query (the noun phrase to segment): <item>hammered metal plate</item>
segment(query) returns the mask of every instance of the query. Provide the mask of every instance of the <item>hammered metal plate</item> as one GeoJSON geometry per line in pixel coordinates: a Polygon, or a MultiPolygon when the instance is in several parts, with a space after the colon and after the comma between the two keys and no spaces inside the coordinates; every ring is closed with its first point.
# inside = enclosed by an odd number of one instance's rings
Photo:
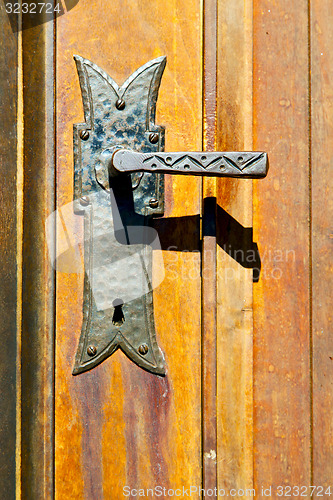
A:
{"type": "Polygon", "coordinates": [[[151,280],[152,252],[158,241],[153,229],[148,226],[151,215],[162,215],[164,208],[164,180],[162,174],[146,173],[126,174],[109,182],[110,189],[105,189],[96,177],[96,163],[104,150],[119,146],[144,153],[164,151],[164,128],[155,125],[155,110],[160,82],[166,62],[165,56],[154,59],[140,68],[120,87],[105,72],[90,61],[79,56],[75,56],[82,94],[85,122],[74,125],[74,193],[76,213],[84,215],[84,263],[85,269],[83,307],[83,323],[73,371],[75,375],[91,369],[108,357],[119,348],[136,364],[154,374],[165,375],[164,358],[157,344],[154,323],[152,285],[151,280]],[[154,132],[157,141],[154,145],[151,138],[154,132]],[[151,199],[156,200],[152,207],[151,199]]]}

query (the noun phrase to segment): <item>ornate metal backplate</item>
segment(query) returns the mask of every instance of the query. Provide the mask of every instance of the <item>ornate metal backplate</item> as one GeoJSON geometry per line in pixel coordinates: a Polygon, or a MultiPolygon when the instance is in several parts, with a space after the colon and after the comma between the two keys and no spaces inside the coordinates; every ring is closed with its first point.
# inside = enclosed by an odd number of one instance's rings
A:
{"type": "Polygon", "coordinates": [[[145,153],[164,151],[164,128],[155,125],[155,109],[160,82],[166,62],[165,56],[154,59],[140,68],[120,87],[101,69],[87,59],[75,56],[82,94],[85,122],[74,125],[74,195],[76,202],[76,213],[83,215],[85,236],[84,253],[85,270],[83,304],[83,323],[73,371],[75,375],[95,367],[119,348],[135,363],[148,371],[161,375],[165,374],[163,355],[157,345],[153,313],[153,302],[151,278],[152,252],[157,241],[153,229],[149,227],[149,218],[154,214],[163,214],[164,205],[163,194],[163,175],[152,173],[125,174],[115,179],[108,178],[108,171],[99,172],[104,151],[119,146],[145,153]]]}

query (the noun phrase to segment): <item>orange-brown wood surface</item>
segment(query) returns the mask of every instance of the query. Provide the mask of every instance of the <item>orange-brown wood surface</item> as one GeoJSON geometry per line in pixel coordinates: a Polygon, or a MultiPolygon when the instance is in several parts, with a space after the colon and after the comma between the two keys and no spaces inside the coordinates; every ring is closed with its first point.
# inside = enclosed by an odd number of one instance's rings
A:
{"type": "Polygon", "coordinates": [[[20,346],[17,325],[19,318],[18,310],[21,305],[16,301],[20,286],[20,263],[17,258],[20,241],[20,198],[21,192],[18,156],[18,128],[16,123],[18,108],[17,98],[18,88],[17,68],[18,64],[18,35],[12,32],[8,17],[5,10],[5,5],[0,5],[0,22],[2,27],[0,39],[0,72],[2,76],[0,83],[0,89],[2,112],[0,118],[0,124],[2,132],[0,139],[0,168],[1,176],[7,179],[0,193],[1,214],[0,227],[1,252],[0,275],[1,286],[0,293],[0,303],[1,317],[0,336],[1,340],[6,347],[0,354],[0,384],[1,388],[0,431],[1,454],[0,459],[0,495],[4,497],[5,491],[9,497],[15,498],[16,482],[16,469],[15,456],[20,438],[16,423],[19,417],[20,407],[20,399],[15,390],[19,387],[19,373],[17,355],[20,346]]]}
{"type": "MultiPolygon", "coordinates": [[[[254,262],[248,255],[252,248],[252,182],[244,180],[223,179],[218,181],[217,196],[217,358],[218,370],[217,374],[218,486],[228,492],[230,488],[244,489],[253,487],[253,382],[252,376],[253,360],[252,282],[254,262]]],[[[231,3],[219,1],[218,20],[218,51],[217,150],[237,151],[252,150],[252,9],[251,2],[237,1],[231,3]]]]}
{"type": "Polygon", "coordinates": [[[333,110],[332,106],[333,94],[333,37],[332,32],[333,12],[331,3],[313,0],[311,6],[311,128],[312,212],[312,314],[313,336],[313,483],[326,487],[332,486],[333,442],[333,396],[332,373],[333,351],[332,312],[331,304],[333,281],[332,265],[333,259],[333,233],[332,229],[333,207],[332,197],[333,187],[332,179],[333,143],[333,110]]]}
{"type": "MultiPolygon", "coordinates": [[[[154,294],[155,320],[159,343],[166,357],[167,376],[163,378],[145,372],[133,364],[119,351],[92,371],[75,377],[71,375],[82,319],[82,274],[58,273],[56,368],[55,470],[57,499],[69,498],[110,499],[122,498],[124,485],[134,488],[190,486],[201,484],[201,400],[200,299],[201,293],[199,239],[199,218],[201,191],[200,179],[177,177],[166,181],[166,217],[174,220],[173,229],[159,221],[160,237],[173,249],[164,252],[166,278],[154,294]]],[[[73,123],[82,121],[83,110],[73,54],[79,54],[95,62],[120,83],[142,64],[159,55],[167,55],[168,61],[160,92],[157,122],[166,126],[166,149],[171,150],[201,150],[202,96],[201,83],[201,17],[199,0],[140,2],[127,1],[102,2],[81,0],[77,7],[57,21],[57,87],[58,207],[71,202],[73,180],[72,129],[73,123]]]]}
{"type": "Polygon", "coordinates": [[[258,245],[262,263],[262,270],[259,282],[254,285],[254,475],[256,488],[273,485],[272,497],[277,499],[276,486],[311,484],[311,456],[310,433],[311,426],[310,397],[310,331],[309,278],[310,259],[309,250],[309,110],[308,2],[302,0],[298,2],[259,0],[254,3],[253,45],[254,49],[253,92],[254,119],[253,138],[254,149],[267,151],[270,159],[270,170],[266,180],[254,183],[254,238],[258,245]]]}
{"type": "MultiPolygon", "coordinates": [[[[202,188],[203,205],[202,210],[202,443],[203,465],[203,488],[207,490],[217,488],[217,361],[216,286],[216,178],[204,178],[202,188]]],[[[216,121],[217,115],[216,111],[217,83],[217,19],[218,9],[216,0],[206,0],[203,5],[203,97],[203,151],[212,151],[216,150],[216,121]]]]}

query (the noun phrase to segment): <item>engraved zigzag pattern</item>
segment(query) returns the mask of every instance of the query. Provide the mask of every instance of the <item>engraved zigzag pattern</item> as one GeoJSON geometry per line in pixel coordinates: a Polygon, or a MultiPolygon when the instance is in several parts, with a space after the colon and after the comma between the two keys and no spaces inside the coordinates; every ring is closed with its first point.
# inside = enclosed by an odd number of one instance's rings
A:
{"type": "MultiPolygon", "coordinates": [[[[240,171],[242,171],[256,164],[263,158],[263,154],[256,155],[244,163],[240,163],[225,155],[218,155],[208,162],[201,160],[201,162],[197,156],[191,156],[188,154],[183,155],[180,157],[176,157],[172,162],[172,156],[171,154],[166,157],[157,155],[153,155],[143,159],[143,163],[147,163],[153,161],[158,161],[164,166],[170,168],[176,168],[180,164],[186,160],[193,165],[202,169],[205,170],[215,165],[219,162],[223,162],[224,161],[227,165],[240,171]]],[[[202,159],[205,155],[201,155],[202,159]]]]}

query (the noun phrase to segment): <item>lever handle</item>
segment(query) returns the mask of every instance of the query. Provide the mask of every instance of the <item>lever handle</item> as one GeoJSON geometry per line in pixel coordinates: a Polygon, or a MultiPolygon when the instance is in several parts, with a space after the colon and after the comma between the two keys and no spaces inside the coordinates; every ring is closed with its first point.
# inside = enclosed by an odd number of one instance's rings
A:
{"type": "Polygon", "coordinates": [[[113,153],[111,165],[111,174],[116,175],[120,173],[149,172],[172,174],[186,174],[204,176],[230,177],[241,178],[262,178],[266,176],[268,171],[268,157],[266,152],[206,152],[140,153],[124,149],[118,149],[113,153]]]}

